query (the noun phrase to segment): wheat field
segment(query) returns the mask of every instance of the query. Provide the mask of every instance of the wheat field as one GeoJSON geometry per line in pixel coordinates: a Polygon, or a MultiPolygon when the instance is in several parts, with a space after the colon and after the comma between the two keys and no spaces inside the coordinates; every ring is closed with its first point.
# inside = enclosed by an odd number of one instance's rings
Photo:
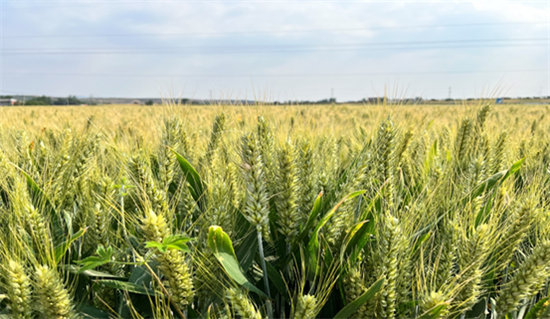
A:
{"type": "Polygon", "coordinates": [[[550,318],[550,130],[550,107],[546,105],[492,105],[483,101],[472,105],[405,105],[385,103],[363,105],[201,106],[167,104],[162,106],[16,107],[0,108],[0,318],[496,318],[550,318]]]}

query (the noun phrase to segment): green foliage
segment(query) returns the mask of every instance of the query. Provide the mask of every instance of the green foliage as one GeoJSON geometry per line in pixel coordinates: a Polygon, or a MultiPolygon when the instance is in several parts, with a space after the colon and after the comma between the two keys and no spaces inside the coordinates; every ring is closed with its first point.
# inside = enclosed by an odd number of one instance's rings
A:
{"type": "Polygon", "coordinates": [[[188,253],[190,252],[190,250],[186,243],[193,239],[179,234],[177,235],[171,235],[164,238],[161,243],[154,241],[150,241],[146,242],[146,248],[157,248],[161,253],[165,253],[168,249],[173,249],[188,253]]]}
{"type": "Polygon", "coordinates": [[[112,261],[113,251],[111,247],[109,247],[106,249],[101,245],[99,245],[96,251],[98,256],[90,256],[75,262],[83,266],[78,270],[78,273],[82,273],[108,263],[112,261]]]}
{"type": "Polygon", "coordinates": [[[80,230],[74,234],[69,238],[68,239],[57,246],[54,251],[55,255],[55,262],[58,264],[66,253],[72,243],[84,235],[87,229],[88,228],[85,228],[80,230]]]}
{"type": "Polygon", "coordinates": [[[384,279],[382,278],[375,282],[365,293],[349,304],[340,311],[333,317],[336,319],[345,319],[350,317],[354,313],[366,302],[371,299],[379,292],[382,287],[384,283],[384,279]]]}
{"type": "Polygon", "coordinates": [[[249,290],[257,293],[263,296],[267,297],[264,293],[253,285],[245,276],[240,269],[239,263],[235,255],[232,242],[227,234],[219,227],[215,226],[211,226],[209,230],[208,243],[214,254],[228,275],[238,284],[249,290]]]}

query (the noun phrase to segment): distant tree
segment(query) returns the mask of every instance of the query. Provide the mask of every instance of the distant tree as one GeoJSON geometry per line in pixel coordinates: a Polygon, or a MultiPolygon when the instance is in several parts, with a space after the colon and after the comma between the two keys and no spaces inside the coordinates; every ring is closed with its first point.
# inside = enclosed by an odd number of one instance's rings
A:
{"type": "Polygon", "coordinates": [[[42,97],[36,97],[26,101],[25,104],[26,105],[52,105],[52,101],[50,97],[44,96],[40,96],[42,97]]]}
{"type": "Polygon", "coordinates": [[[145,105],[150,106],[151,106],[155,103],[151,100],[149,100],[145,102],[145,105]]]}
{"type": "Polygon", "coordinates": [[[69,96],[66,98],[59,98],[54,101],[53,100],[53,105],[77,105],[84,104],[75,96],[69,96]]]}
{"type": "MultiPolygon", "coordinates": [[[[313,103],[316,104],[326,104],[335,103],[336,101],[336,99],[335,98],[331,98],[329,99],[325,99],[319,100],[313,103]]],[[[310,101],[306,101],[304,102],[308,102],[310,101]]]]}

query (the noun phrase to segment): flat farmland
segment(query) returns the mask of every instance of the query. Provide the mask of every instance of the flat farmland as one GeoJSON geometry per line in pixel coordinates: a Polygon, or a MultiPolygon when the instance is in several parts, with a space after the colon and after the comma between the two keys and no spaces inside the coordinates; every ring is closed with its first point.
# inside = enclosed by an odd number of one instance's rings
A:
{"type": "Polygon", "coordinates": [[[63,107],[2,107],[0,115],[0,317],[33,318],[39,313],[48,318],[433,318],[545,318],[549,315],[548,294],[550,271],[550,106],[478,103],[474,105],[399,105],[383,104],[212,106],[175,105],[149,106],[119,105],[63,107]]]}

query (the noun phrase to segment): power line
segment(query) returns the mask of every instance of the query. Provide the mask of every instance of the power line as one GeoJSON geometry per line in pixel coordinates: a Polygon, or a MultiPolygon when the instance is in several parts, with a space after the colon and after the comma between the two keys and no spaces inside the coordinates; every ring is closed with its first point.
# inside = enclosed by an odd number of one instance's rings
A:
{"type": "Polygon", "coordinates": [[[109,55],[114,54],[169,54],[167,55],[175,54],[234,54],[257,53],[278,53],[301,52],[331,52],[354,51],[359,51],[368,50],[372,51],[389,50],[427,50],[434,49],[438,50],[443,49],[485,48],[526,47],[547,46],[543,43],[539,44],[528,44],[516,45],[512,44],[506,45],[491,45],[447,46],[408,47],[375,48],[336,49],[312,50],[313,49],[291,50],[281,50],[259,51],[176,51],[102,51],[62,52],[64,51],[56,52],[5,52],[3,56],[38,55],[100,55],[105,54],[109,55]]]}
{"type": "Polygon", "coordinates": [[[336,46],[339,48],[351,47],[350,48],[366,46],[372,47],[373,46],[417,45],[444,44],[471,43],[506,42],[522,42],[545,41],[549,38],[517,38],[515,39],[472,39],[450,40],[414,41],[406,41],[359,43],[342,43],[326,45],[327,44],[290,44],[268,45],[215,45],[187,46],[171,47],[149,48],[130,48],[126,49],[96,48],[20,48],[3,50],[4,52],[19,51],[38,51],[61,50],[64,52],[71,50],[92,50],[101,51],[118,50],[116,51],[129,50],[133,51],[138,50],[156,51],[169,50],[202,49],[275,49],[286,48],[290,49],[311,48],[333,48],[336,46]]]}
{"type": "MultiPolygon", "coordinates": [[[[391,2],[396,3],[440,3],[440,0],[411,0],[407,1],[399,0],[352,0],[348,1],[320,0],[267,0],[263,1],[259,0],[128,0],[124,1],[106,0],[87,0],[83,1],[67,0],[3,0],[3,2],[12,4],[15,3],[55,3],[56,8],[60,3],[64,6],[96,4],[119,4],[148,3],[156,4],[161,3],[171,4],[186,3],[232,3],[257,3],[261,2],[284,3],[288,2],[295,3],[303,2],[304,3],[329,3],[334,2],[379,3],[391,2]]],[[[544,3],[544,0],[511,0],[507,2],[527,3],[531,2],[536,3],[544,3]]],[[[499,3],[503,0],[483,0],[484,3],[499,3]]],[[[470,3],[470,0],[459,0],[458,3],[470,3]]],[[[53,5],[48,6],[42,6],[39,8],[53,7],[53,5]]]]}
{"type": "Polygon", "coordinates": [[[5,50],[3,56],[38,55],[66,55],[125,54],[186,54],[233,54],[256,53],[281,53],[304,52],[330,52],[353,51],[362,51],[367,50],[371,51],[390,50],[409,50],[452,49],[479,48],[490,48],[519,47],[523,48],[528,47],[544,46],[547,44],[541,43],[504,44],[482,45],[484,44],[472,45],[458,45],[454,44],[442,46],[416,46],[412,45],[408,46],[368,46],[339,48],[335,47],[319,47],[313,48],[309,47],[293,48],[285,48],[265,50],[258,49],[244,50],[237,48],[227,50],[207,50],[210,48],[190,50],[174,48],[168,49],[144,49],[92,50],[70,51],[16,51],[5,50]]]}
{"type": "Polygon", "coordinates": [[[29,72],[4,72],[3,75],[24,76],[73,76],[96,77],[136,77],[134,78],[147,77],[172,78],[176,77],[217,78],[239,78],[262,77],[345,77],[383,75],[399,76],[404,75],[436,75],[457,74],[512,73],[531,73],[546,72],[546,70],[538,69],[526,69],[522,70],[480,70],[458,71],[439,71],[417,72],[378,72],[356,73],[324,73],[314,74],[310,73],[306,74],[225,74],[119,74],[113,73],[109,74],[103,73],[51,73],[29,72]]]}
{"type": "Polygon", "coordinates": [[[328,32],[347,32],[370,31],[389,30],[396,29],[441,28],[466,27],[494,26],[513,25],[546,25],[547,22],[519,22],[515,23],[483,23],[461,24],[440,24],[424,25],[402,26],[374,27],[353,28],[335,29],[310,29],[278,30],[258,30],[211,32],[192,32],[170,33],[144,33],[140,34],[136,33],[118,34],[76,34],[54,35],[12,35],[4,36],[4,38],[63,38],[76,37],[80,38],[87,37],[131,37],[154,36],[206,36],[227,35],[250,34],[274,34],[297,33],[328,32]]]}

